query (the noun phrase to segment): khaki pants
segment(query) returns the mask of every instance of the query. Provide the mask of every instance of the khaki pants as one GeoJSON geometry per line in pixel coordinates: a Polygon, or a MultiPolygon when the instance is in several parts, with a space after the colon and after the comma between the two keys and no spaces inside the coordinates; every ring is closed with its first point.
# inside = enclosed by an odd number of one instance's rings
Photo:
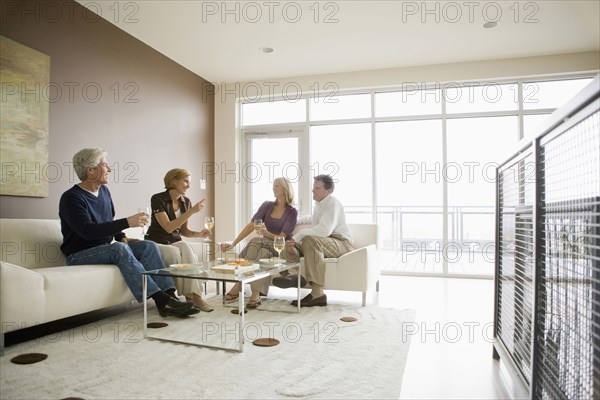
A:
{"type": "MultiPolygon", "coordinates": [[[[261,237],[254,237],[239,254],[240,258],[254,261],[275,256],[277,256],[277,252],[273,249],[273,241],[269,239],[261,237]]],[[[269,287],[271,283],[271,278],[269,277],[252,282],[251,287],[253,291],[258,291],[264,295],[268,295],[269,287]]]]}
{"type": "MultiPolygon", "coordinates": [[[[309,283],[321,286],[325,286],[325,258],[336,258],[355,249],[350,241],[334,236],[325,237],[309,236],[305,236],[302,241],[301,245],[296,244],[296,248],[304,259],[304,276],[309,283]]],[[[281,256],[291,261],[296,261],[294,254],[288,254],[285,249],[281,256]]]]}
{"type": "MultiPolygon", "coordinates": [[[[193,293],[199,295],[203,294],[203,281],[197,279],[181,278],[173,278],[179,295],[189,295],[193,293]]],[[[182,240],[171,244],[172,246],[176,247],[180,250],[181,260],[179,263],[188,264],[195,264],[199,262],[198,256],[196,254],[190,244],[182,240]]]]}

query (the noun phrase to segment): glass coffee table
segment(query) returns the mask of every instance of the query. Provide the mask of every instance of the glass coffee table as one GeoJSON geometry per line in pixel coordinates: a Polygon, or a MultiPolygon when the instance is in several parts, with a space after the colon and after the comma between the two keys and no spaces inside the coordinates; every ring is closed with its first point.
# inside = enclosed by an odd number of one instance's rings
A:
{"type": "MultiPolygon", "coordinates": [[[[242,352],[244,343],[243,336],[245,309],[245,298],[244,294],[245,284],[269,277],[280,276],[282,272],[288,271],[292,269],[298,269],[298,273],[301,274],[301,264],[297,262],[285,262],[279,263],[269,260],[257,261],[258,269],[249,269],[257,266],[247,267],[241,266],[237,268],[226,260],[219,259],[197,264],[180,264],[172,265],[168,268],[143,272],[143,305],[144,321],[143,334],[144,338],[225,350],[242,352]],[[147,294],[147,278],[154,276],[169,276],[174,278],[195,279],[206,281],[222,282],[222,291],[223,305],[225,305],[226,283],[240,283],[241,288],[238,299],[239,322],[237,327],[240,340],[237,348],[173,339],[148,335],[147,294]]],[[[297,305],[295,312],[300,312],[300,282],[298,278],[297,297],[297,305]]],[[[260,311],[270,311],[261,307],[260,311]]]]}

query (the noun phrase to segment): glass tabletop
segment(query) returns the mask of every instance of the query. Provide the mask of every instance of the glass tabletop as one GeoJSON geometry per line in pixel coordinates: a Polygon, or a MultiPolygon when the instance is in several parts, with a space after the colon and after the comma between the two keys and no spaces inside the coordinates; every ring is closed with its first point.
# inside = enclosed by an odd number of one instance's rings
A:
{"type": "Polygon", "coordinates": [[[276,276],[280,273],[299,266],[299,262],[285,262],[279,263],[275,260],[270,259],[266,259],[255,261],[249,261],[250,265],[243,263],[230,262],[229,260],[219,259],[195,264],[172,264],[167,268],[148,271],[143,272],[144,275],[155,276],[166,276],[208,280],[232,282],[249,282],[269,276],[276,276]]]}

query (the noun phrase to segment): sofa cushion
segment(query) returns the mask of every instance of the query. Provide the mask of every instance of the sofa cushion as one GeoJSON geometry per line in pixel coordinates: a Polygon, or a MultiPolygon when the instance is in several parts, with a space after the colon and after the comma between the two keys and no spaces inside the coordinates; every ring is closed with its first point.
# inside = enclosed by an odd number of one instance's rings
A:
{"type": "Polygon", "coordinates": [[[369,223],[367,224],[360,224],[348,224],[348,228],[350,229],[352,236],[354,246],[356,249],[360,248],[365,247],[372,244],[377,246],[378,234],[377,229],[377,225],[369,223]]]}
{"type": "Polygon", "coordinates": [[[29,269],[47,267],[62,266],[66,265],[66,259],[60,249],[62,238],[60,223],[58,219],[3,219],[0,224],[1,250],[0,260],[7,262],[29,269]]]}
{"type": "Polygon", "coordinates": [[[300,225],[296,225],[292,233],[292,236],[297,234],[297,233],[303,229],[304,229],[308,228],[312,226],[311,224],[298,224],[300,225]]]}

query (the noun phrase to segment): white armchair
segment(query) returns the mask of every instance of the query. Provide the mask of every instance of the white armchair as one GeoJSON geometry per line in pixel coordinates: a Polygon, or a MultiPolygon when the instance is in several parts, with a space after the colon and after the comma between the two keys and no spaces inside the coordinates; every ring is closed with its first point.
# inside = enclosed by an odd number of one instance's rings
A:
{"type": "Polygon", "coordinates": [[[380,265],[377,260],[377,254],[378,230],[376,224],[347,224],[353,236],[355,250],[345,254],[338,258],[326,258],[325,289],[351,291],[357,291],[362,292],[362,306],[366,305],[366,292],[373,287],[379,292],[380,265]]]}

